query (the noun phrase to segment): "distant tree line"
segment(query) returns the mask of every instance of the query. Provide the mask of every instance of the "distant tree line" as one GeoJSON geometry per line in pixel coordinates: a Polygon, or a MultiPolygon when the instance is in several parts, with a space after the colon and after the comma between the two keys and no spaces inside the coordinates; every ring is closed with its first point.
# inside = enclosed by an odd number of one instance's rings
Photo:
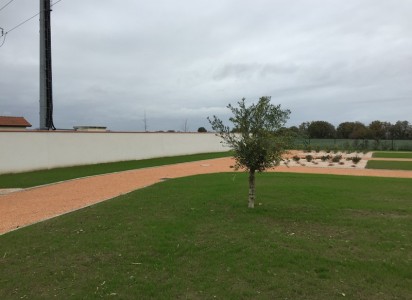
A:
{"type": "Polygon", "coordinates": [[[329,139],[333,138],[344,139],[372,139],[376,141],[393,139],[400,140],[405,140],[412,139],[412,125],[407,121],[398,121],[393,124],[392,123],[376,120],[367,125],[361,122],[345,122],[341,123],[336,127],[331,123],[324,121],[320,121],[304,122],[298,126],[293,126],[289,128],[283,128],[297,136],[312,139],[329,139]]]}

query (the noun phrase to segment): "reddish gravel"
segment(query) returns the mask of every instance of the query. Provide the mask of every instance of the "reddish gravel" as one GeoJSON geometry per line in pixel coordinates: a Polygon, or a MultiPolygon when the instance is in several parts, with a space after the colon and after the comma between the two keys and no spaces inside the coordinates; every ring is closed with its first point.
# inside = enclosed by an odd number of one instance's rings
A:
{"type": "MultiPolygon", "coordinates": [[[[201,161],[121,172],[78,179],[14,192],[0,196],[0,235],[4,233],[47,219],[85,207],[132,191],[158,182],[165,178],[175,178],[199,174],[223,172],[232,172],[233,160],[229,157],[209,160],[201,161]]],[[[412,178],[412,171],[373,170],[367,169],[345,169],[298,167],[286,167],[282,166],[270,171],[285,172],[326,174],[391,177],[412,178]]]]}

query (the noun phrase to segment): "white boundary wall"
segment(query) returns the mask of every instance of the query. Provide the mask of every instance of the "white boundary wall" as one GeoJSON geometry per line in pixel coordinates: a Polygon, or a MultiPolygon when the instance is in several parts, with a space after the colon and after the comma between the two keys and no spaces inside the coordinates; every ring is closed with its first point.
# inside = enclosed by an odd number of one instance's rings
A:
{"type": "Polygon", "coordinates": [[[126,132],[90,132],[58,131],[26,131],[20,132],[0,131],[0,174],[69,166],[142,159],[202,153],[228,151],[229,149],[220,144],[221,139],[212,133],[148,133],[126,132]]]}

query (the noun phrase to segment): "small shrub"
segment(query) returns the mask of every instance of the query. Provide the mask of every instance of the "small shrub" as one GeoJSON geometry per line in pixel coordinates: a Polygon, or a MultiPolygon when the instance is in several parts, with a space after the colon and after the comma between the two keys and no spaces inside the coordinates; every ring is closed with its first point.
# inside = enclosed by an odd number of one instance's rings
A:
{"type": "Polygon", "coordinates": [[[344,162],[340,161],[342,162],[339,162],[339,165],[344,165],[344,162]]]}
{"type": "Polygon", "coordinates": [[[358,162],[362,159],[360,157],[356,156],[355,157],[351,157],[353,158],[351,159],[354,164],[360,163],[358,162]]]}
{"type": "Polygon", "coordinates": [[[326,155],[325,157],[325,155],[320,158],[323,162],[324,162],[330,159],[330,155],[326,155]]]}
{"type": "Polygon", "coordinates": [[[311,153],[312,151],[312,146],[311,145],[307,145],[305,150],[307,151],[305,152],[311,153]]]}
{"type": "Polygon", "coordinates": [[[313,160],[313,156],[311,155],[306,155],[306,157],[305,157],[307,162],[311,162],[313,160]]]}
{"type": "Polygon", "coordinates": [[[332,158],[332,162],[338,162],[342,159],[342,155],[336,155],[332,158]]]}
{"type": "Polygon", "coordinates": [[[321,152],[319,151],[321,150],[319,145],[318,144],[315,148],[315,152],[317,153],[321,152]]]}
{"type": "Polygon", "coordinates": [[[292,159],[296,162],[299,162],[300,158],[299,156],[295,155],[295,157],[294,155],[292,159]]]}

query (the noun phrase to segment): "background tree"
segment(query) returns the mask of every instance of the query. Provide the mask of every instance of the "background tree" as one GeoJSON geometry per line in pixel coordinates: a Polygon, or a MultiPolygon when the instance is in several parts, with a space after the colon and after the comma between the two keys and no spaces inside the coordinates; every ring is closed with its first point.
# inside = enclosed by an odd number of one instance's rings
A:
{"type": "Polygon", "coordinates": [[[344,122],[339,124],[337,129],[336,130],[336,136],[341,139],[364,139],[368,137],[369,133],[369,131],[367,127],[363,123],[359,122],[344,122]]]}
{"type": "Polygon", "coordinates": [[[310,122],[303,122],[299,125],[298,129],[299,131],[299,135],[304,138],[309,138],[309,135],[308,128],[310,124],[310,122]]]}
{"type": "Polygon", "coordinates": [[[299,136],[300,132],[298,127],[296,126],[291,126],[290,128],[289,126],[289,131],[295,135],[295,136],[299,136]]]}
{"type": "Polygon", "coordinates": [[[408,121],[398,121],[393,125],[391,126],[390,130],[392,138],[397,139],[405,139],[412,138],[412,127],[409,123],[408,121]]]}
{"type": "Polygon", "coordinates": [[[314,121],[310,123],[308,127],[308,133],[310,138],[333,138],[335,137],[335,133],[336,131],[334,125],[325,121],[314,121]]]}
{"type": "Polygon", "coordinates": [[[281,134],[287,135],[291,137],[298,138],[300,136],[298,127],[294,126],[288,127],[290,128],[284,127],[280,128],[278,132],[281,134]]]}
{"type": "Polygon", "coordinates": [[[215,116],[208,119],[214,131],[222,138],[224,143],[231,147],[234,152],[235,164],[235,169],[244,168],[249,172],[249,187],[248,208],[254,208],[255,198],[255,173],[279,165],[283,155],[290,143],[288,136],[279,132],[289,118],[290,110],[281,110],[280,105],[275,106],[270,103],[271,97],[261,97],[257,103],[247,107],[245,103],[245,98],[238,102],[238,107],[235,107],[230,104],[227,106],[231,111],[233,115],[230,120],[239,133],[232,132],[229,127],[224,125],[223,121],[215,116]]]}
{"type": "Polygon", "coordinates": [[[378,143],[381,141],[379,140],[385,139],[387,135],[386,136],[387,131],[387,127],[386,122],[382,122],[378,120],[374,120],[376,121],[371,122],[368,127],[370,136],[378,143]]]}
{"type": "Polygon", "coordinates": [[[349,136],[350,139],[366,139],[368,138],[370,134],[368,128],[363,123],[359,122],[354,122],[353,130],[349,136]]]}
{"type": "Polygon", "coordinates": [[[207,132],[206,128],[204,127],[199,127],[198,130],[199,133],[203,133],[207,132]]]}
{"type": "Polygon", "coordinates": [[[337,128],[336,131],[337,138],[345,139],[349,139],[356,125],[356,123],[354,122],[342,122],[344,123],[340,123],[337,128]]]}

